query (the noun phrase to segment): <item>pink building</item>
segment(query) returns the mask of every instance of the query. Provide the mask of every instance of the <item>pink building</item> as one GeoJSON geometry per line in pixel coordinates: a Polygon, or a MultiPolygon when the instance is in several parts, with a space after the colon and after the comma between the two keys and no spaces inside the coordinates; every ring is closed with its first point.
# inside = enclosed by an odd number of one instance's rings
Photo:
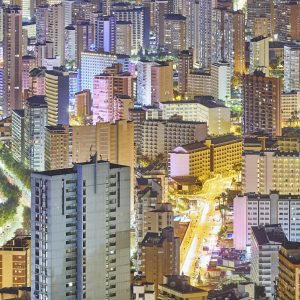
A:
{"type": "Polygon", "coordinates": [[[113,122],[113,76],[104,74],[102,75],[95,75],[93,83],[93,124],[96,124],[98,122],[113,122]]]}
{"type": "Polygon", "coordinates": [[[24,100],[30,97],[28,93],[30,88],[30,71],[36,67],[36,61],[35,57],[28,55],[26,55],[22,57],[22,92],[23,98],[24,100]]]}

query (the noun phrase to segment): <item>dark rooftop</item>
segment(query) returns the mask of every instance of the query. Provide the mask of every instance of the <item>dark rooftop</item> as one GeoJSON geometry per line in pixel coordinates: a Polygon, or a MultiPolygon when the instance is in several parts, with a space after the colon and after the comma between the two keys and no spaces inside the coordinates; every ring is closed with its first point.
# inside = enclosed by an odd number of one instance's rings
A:
{"type": "Polygon", "coordinates": [[[164,276],[164,284],[161,284],[161,286],[163,286],[183,294],[198,293],[205,293],[207,292],[194,286],[190,285],[189,281],[189,277],[182,275],[167,275],[169,276],[164,276]]]}
{"type": "Polygon", "coordinates": [[[191,103],[198,103],[203,105],[209,108],[212,108],[225,107],[224,103],[222,101],[218,100],[211,96],[197,96],[193,99],[195,100],[191,100],[173,101],[167,101],[162,103],[162,105],[167,104],[175,104],[177,105],[191,103]]]}
{"type": "Polygon", "coordinates": [[[256,37],[255,36],[252,40],[251,38],[251,42],[257,42],[268,38],[266,37],[261,35],[256,37]]]}
{"type": "Polygon", "coordinates": [[[6,242],[6,244],[1,247],[0,248],[1,251],[23,251],[30,248],[30,245],[31,237],[27,235],[23,235],[25,236],[16,236],[10,240],[6,242]]]}
{"type": "Polygon", "coordinates": [[[24,118],[24,114],[25,110],[23,109],[16,109],[12,111],[20,117],[24,118]]]}
{"type": "Polygon", "coordinates": [[[225,135],[213,138],[210,139],[213,145],[214,143],[214,145],[227,143],[234,142],[241,141],[241,137],[229,134],[230,135],[225,135]]]}
{"type": "Polygon", "coordinates": [[[65,131],[65,127],[64,126],[59,124],[59,125],[54,126],[50,126],[49,124],[49,126],[45,126],[47,130],[52,131],[65,131]]]}
{"type": "Polygon", "coordinates": [[[165,19],[170,20],[178,20],[178,21],[182,20],[186,20],[186,17],[180,14],[168,14],[164,15],[165,19]]]}
{"type": "Polygon", "coordinates": [[[281,227],[281,225],[277,224],[271,224],[273,225],[257,226],[253,226],[252,229],[252,233],[257,241],[258,245],[277,244],[283,244],[288,241],[281,227]]]}
{"type": "Polygon", "coordinates": [[[31,97],[26,100],[26,103],[28,103],[28,105],[32,107],[36,106],[40,106],[47,107],[47,102],[45,100],[45,96],[41,95],[36,95],[31,97]]]}
{"type": "Polygon", "coordinates": [[[187,151],[190,151],[202,149],[204,150],[205,149],[209,149],[209,147],[208,147],[202,142],[195,142],[197,143],[188,144],[180,146],[178,147],[181,147],[187,151]]]}
{"type": "Polygon", "coordinates": [[[147,232],[141,244],[143,246],[158,246],[162,245],[164,238],[161,234],[152,232],[147,232]]]}

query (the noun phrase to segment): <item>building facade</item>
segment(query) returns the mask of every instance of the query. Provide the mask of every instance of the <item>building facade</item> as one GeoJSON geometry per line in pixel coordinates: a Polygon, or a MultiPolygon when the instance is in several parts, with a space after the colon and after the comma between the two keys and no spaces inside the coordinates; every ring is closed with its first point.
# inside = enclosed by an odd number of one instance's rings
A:
{"type": "Polygon", "coordinates": [[[102,161],[101,162],[76,164],[75,168],[48,171],[32,174],[32,214],[31,218],[32,236],[31,284],[32,288],[32,299],[72,299],[76,298],[85,299],[111,299],[130,298],[130,190],[130,169],[126,167],[102,161]]]}

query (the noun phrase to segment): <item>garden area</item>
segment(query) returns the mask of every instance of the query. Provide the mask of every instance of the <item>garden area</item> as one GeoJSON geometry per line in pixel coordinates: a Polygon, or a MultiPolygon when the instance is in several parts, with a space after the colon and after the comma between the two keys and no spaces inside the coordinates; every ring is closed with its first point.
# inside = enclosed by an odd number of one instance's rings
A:
{"type": "Polygon", "coordinates": [[[24,167],[24,165],[15,161],[7,148],[3,145],[2,145],[0,149],[0,158],[3,162],[9,171],[15,175],[24,185],[27,189],[30,189],[30,171],[24,167]]]}
{"type": "Polygon", "coordinates": [[[0,204],[0,227],[1,227],[15,216],[21,195],[21,192],[17,186],[10,183],[7,178],[1,170],[0,171],[0,189],[1,193],[5,199],[5,201],[4,202],[0,204]]]}

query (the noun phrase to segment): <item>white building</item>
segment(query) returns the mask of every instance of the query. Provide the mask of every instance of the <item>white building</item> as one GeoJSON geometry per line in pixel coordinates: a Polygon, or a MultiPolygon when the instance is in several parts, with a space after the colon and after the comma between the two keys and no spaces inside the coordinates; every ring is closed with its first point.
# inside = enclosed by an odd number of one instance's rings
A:
{"type": "Polygon", "coordinates": [[[13,110],[12,114],[11,135],[12,146],[11,149],[13,158],[18,162],[24,162],[24,148],[25,144],[24,137],[24,127],[25,129],[24,122],[24,110],[13,110]]]}
{"type": "Polygon", "coordinates": [[[130,172],[130,168],[103,161],[95,163],[79,163],[72,168],[33,173],[31,181],[32,191],[31,205],[32,209],[31,221],[32,231],[31,267],[32,273],[32,299],[46,300],[63,299],[114,299],[130,299],[130,172]]]}
{"type": "Polygon", "coordinates": [[[27,99],[25,106],[24,117],[24,129],[25,151],[25,165],[28,169],[36,171],[43,171],[45,163],[44,160],[45,133],[45,126],[47,126],[48,113],[47,104],[45,100],[45,96],[34,96],[27,99]]]}
{"type": "Polygon", "coordinates": [[[107,67],[111,67],[114,63],[117,63],[117,56],[112,54],[95,52],[87,51],[85,51],[81,53],[81,90],[89,89],[92,93],[93,89],[93,80],[95,75],[98,75],[103,73],[107,67]]]}
{"type": "Polygon", "coordinates": [[[262,68],[264,71],[267,77],[269,76],[269,46],[270,38],[268,37],[259,36],[254,38],[250,41],[250,74],[254,72],[257,68],[262,68]]]}
{"type": "Polygon", "coordinates": [[[275,280],[278,274],[278,267],[279,263],[278,252],[281,245],[287,240],[282,229],[279,225],[267,225],[265,226],[258,226],[252,227],[251,240],[251,280],[258,285],[263,286],[265,289],[266,296],[273,300],[274,292],[275,280]]]}
{"type": "Polygon", "coordinates": [[[293,113],[298,112],[300,111],[300,91],[290,91],[292,92],[284,93],[281,96],[282,120],[284,122],[290,122],[291,119],[292,121],[292,117],[293,113]]]}
{"type": "Polygon", "coordinates": [[[254,193],[269,194],[271,190],[275,190],[282,194],[287,194],[300,195],[300,152],[283,152],[272,150],[260,151],[262,152],[250,151],[245,151],[243,154],[243,161],[242,178],[243,186],[242,188],[244,193],[254,193]]]}
{"type": "Polygon", "coordinates": [[[160,107],[163,111],[163,119],[167,120],[176,115],[182,116],[183,120],[187,121],[202,122],[207,122],[209,134],[214,135],[221,135],[226,134],[230,132],[230,109],[224,105],[224,104],[210,96],[200,96],[202,97],[197,97],[193,100],[179,101],[171,101],[160,103],[160,107]]]}
{"type": "Polygon", "coordinates": [[[167,121],[157,120],[147,120],[142,123],[142,127],[141,140],[136,142],[140,144],[141,154],[146,156],[150,158],[155,158],[159,154],[163,154],[165,155],[177,146],[182,145],[188,144],[205,140],[207,136],[207,124],[204,122],[195,122],[189,121],[171,120],[167,121]]]}
{"type": "Polygon", "coordinates": [[[285,45],[284,48],[284,91],[286,92],[290,92],[294,90],[300,90],[300,44],[295,44],[297,45],[285,45]]]}
{"type": "Polygon", "coordinates": [[[76,30],[74,26],[73,25],[69,25],[65,27],[65,61],[71,63],[75,65],[77,57],[77,51],[76,34],[76,30]]]}
{"type": "Polygon", "coordinates": [[[140,104],[147,106],[147,105],[151,105],[151,73],[152,67],[154,63],[151,61],[142,60],[137,63],[137,102],[140,104]]]}
{"type": "Polygon", "coordinates": [[[220,63],[216,63],[212,64],[211,69],[211,89],[212,95],[215,99],[219,99],[225,102],[226,106],[230,100],[231,96],[231,75],[230,64],[225,62],[218,62],[220,63]]]}
{"type": "Polygon", "coordinates": [[[267,195],[261,194],[250,193],[243,196],[237,196],[234,200],[234,218],[233,222],[234,226],[234,248],[243,250],[251,244],[251,227],[269,224],[280,224],[288,240],[293,241],[300,241],[300,196],[281,195],[276,192],[273,192],[267,195]]]}

